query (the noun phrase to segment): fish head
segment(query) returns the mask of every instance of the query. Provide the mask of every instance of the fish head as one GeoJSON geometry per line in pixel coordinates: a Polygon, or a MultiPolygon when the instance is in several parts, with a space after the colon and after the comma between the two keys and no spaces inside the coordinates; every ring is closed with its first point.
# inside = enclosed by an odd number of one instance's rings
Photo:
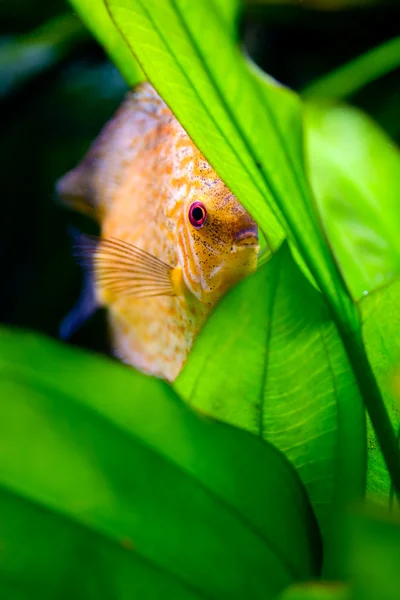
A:
{"type": "Polygon", "coordinates": [[[190,292],[202,303],[212,305],[231,287],[242,278],[256,270],[259,247],[257,224],[225,185],[212,186],[208,190],[184,202],[178,229],[178,255],[184,281],[190,292]]]}

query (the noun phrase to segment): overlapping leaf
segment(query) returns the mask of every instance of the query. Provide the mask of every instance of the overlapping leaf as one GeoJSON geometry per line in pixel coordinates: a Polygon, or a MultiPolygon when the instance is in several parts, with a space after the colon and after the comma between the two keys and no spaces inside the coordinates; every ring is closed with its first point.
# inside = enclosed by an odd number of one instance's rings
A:
{"type": "Polygon", "coordinates": [[[192,406],[245,429],[275,445],[286,454],[300,475],[307,489],[324,533],[328,535],[332,516],[339,506],[356,497],[362,496],[365,472],[365,449],[363,407],[344,349],[321,296],[304,277],[291,257],[287,247],[283,246],[277,254],[253,276],[240,284],[223,299],[206,324],[176,385],[179,392],[192,406]]]}
{"type": "Polygon", "coordinates": [[[293,469],[274,448],[241,431],[196,417],[162,381],[143,376],[114,362],[83,353],[30,334],[19,334],[2,330],[0,340],[0,487],[2,552],[0,558],[0,589],[8,589],[8,600],[19,597],[53,597],[68,589],[70,597],[101,598],[117,597],[232,598],[271,598],[292,581],[310,578],[318,572],[319,548],[318,531],[306,495],[293,469]],[[35,544],[26,542],[34,537],[35,544]]]}

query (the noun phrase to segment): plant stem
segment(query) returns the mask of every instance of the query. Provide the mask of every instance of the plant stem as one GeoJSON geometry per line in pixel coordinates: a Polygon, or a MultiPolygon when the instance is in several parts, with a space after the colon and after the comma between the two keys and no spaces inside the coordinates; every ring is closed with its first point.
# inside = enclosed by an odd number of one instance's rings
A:
{"type": "Polygon", "coordinates": [[[351,365],[355,374],[358,385],[377,437],[392,483],[397,498],[400,503],[400,450],[395,432],[387,412],[380,390],[368,359],[360,330],[351,332],[339,327],[342,339],[345,345],[351,365]]]}

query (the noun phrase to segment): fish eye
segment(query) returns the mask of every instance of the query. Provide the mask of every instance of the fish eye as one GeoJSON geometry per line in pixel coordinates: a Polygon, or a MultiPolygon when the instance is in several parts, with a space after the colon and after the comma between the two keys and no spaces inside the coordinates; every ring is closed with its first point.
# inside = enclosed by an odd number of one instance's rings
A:
{"type": "Polygon", "coordinates": [[[190,205],[189,211],[189,220],[192,226],[198,229],[202,227],[206,221],[207,213],[205,206],[200,202],[195,202],[190,205]]]}

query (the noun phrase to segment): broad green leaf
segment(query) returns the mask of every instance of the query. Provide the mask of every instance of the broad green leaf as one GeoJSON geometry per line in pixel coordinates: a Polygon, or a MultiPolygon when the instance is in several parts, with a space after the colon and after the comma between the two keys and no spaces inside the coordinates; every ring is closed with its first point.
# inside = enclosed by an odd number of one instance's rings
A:
{"type": "Polygon", "coordinates": [[[343,346],[321,296],[300,272],[285,244],[275,256],[254,275],[235,287],[221,302],[205,325],[176,384],[176,388],[190,405],[227,422],[245,429],[278,447],[292,462],[305,485],[324,534],[328,537],[332,518],[338,506],[363,495],[365,463],[364,409],[343,346]]]}
{"type": "MultiPolygon", "coordinates": [[[[363,317],[363,332],[369,357],[383,394],[387,410],[396,431],[400,431],[400,404],[395,394],[394,378],[400,366],[400,280],[396,279],[390,286],[381,289],[365,298],[360,305],[363,317]]],[[[368,422],[368,470],[367,489],[373,499],[387,506],[390,501],[390,479],[375,433],[368,422]]]]}
{"type": "Polygon", "coordinates": [[[103,0],[68,0],[73,8],[100,44],[104,47],[111,59],[115,63],[128,85],[133,86],[142,81],[145,77],[123,37],[114,24],[108,12],[105,4],[103,0]]]}
{"type": "Polygon", "coordinates": [[[0,69],[1,73],[0,86],[0,97],[6,96],[10,92],[30,79],[49,68],[65,57],[76,45],[85,38],[87,34],[77,18],[70,14],[65,14],[57,17],[42,25],[30,33],[3,41],[0,47],[0,69]]]}
{"type": "Polygon", "coordinates": [[[383,512],[379,514],[366,514],[354,515],[348,524],[349,534],[349,540],[344,548],[347,559],[347,566],[353,590],[352,600],[398,600],[400,587],[400,521],[389,514],[383,512]]]}
{"type": "Polygon", "coordinates": [[[319,548],[318,530],[306,496],[295,472],[276,449],[241,431],[197,416],[187,408],[164,382],[140,374],[117,363],[75,350],[34,335],[2,330],[0,338],[0,485],[2,548],[0,559],[0,583],[21,591],[23,598],[60,596],[67,581],[69,597],[100,598],[148,597],[185,598],[272,598],[291,582],[309,578],[318,574],[319,548]],[[41,541],[27,545],[27,532],[41,541]],[[89,560],[79,561],[84,552],[89,560]],[[101,587],[95,582],[99,575],[101,587]]]}
{"type": "Polygon", "coordinates": [[[400,153],[393,143],[371,120],[358,110],[347,106],[319,103],[307,103],[305,114],[305,126],[310,177],[325,230],[334,254],[353,297],[357,300],[378,287],[388,284],[400,271],[400,212],[399,207],[400,185],[400,153]]]}
{"type": "Polygon", "coordinates": [[[400,36],[387,41],[363,54],[308,85],[302,92],[305,97],[311,97],[332,98],[338,100],[342,100],[352,95],[369,83],[400,67],[400,36]]]}
{"type": "Polygon", "coordinates": [[[301,101],[287,100],[280,87],[254,75],[231,36],[231,29],[224,26],[225,21],[216,1],[166,0],[162,3],[156,0],[106,0],[111,16],[127,41],[149,79],[167,102],[189,134],[219,174],[257,221],[273,249],[282,241],[284,228],[290,240],[297,248],[346,329],[357,328],[357,316],[320,231],[316,216],[311,207],[310,193],[300,157],[294,160],[291,143],[287,144],[286,135],[292,123],[300,120],[301,101]],[[218,52],[214,50],[218,39],[218,52]],[[279,111],[274,107],[281,103],[279,111]]]}

